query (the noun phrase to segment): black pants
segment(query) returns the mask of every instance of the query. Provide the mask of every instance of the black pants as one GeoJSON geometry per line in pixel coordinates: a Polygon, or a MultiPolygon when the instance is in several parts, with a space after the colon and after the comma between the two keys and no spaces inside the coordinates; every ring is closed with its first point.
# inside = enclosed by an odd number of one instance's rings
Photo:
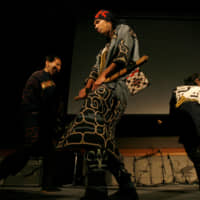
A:
{"type": "Polygon", "coordinates": [[[31,157],[32,156],[37,157],[41,157],[41,155],[43,159],[42,186],[45,187],[50,187],[54,185],[55,169],[55,148],[52,142],[48,139],[47,139],[45,143],[40,141],[27,145],[23,145],[16,149],[17,150],[13,153],[4,158],[0,165],[0,179],[5,178],[10,175],[15,175],[24,168],[27,163],[31,157]]]}
{"type": "Polygon", "coordinates": [[[180,107],[177,113],[177,118],[173,121],[177,122],[178,126],[178,130],[180,134],[180,141],[184,146],[187,153],[189,157],[193,163],[197,173],[198,178],[200,181],[200,105],[196,102],[184,102],[180,107]]]}
{"type": "Polygon", "coordinates": [[[188,156],[193,163],[196,170],[197,175],[199,182],[199,188],[200,186],[200,144],[198,145],[191,145],[191,143],[189,144],[184,144],[185,149],[188,155],[188,156]]]}

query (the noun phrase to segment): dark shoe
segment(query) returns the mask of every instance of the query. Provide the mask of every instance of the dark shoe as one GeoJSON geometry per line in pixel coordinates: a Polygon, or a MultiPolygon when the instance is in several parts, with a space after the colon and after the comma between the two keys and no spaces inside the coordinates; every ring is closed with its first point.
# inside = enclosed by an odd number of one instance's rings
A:
{"type": "Polygon", "coordinates": [[[43,186],[42,188],[42,192],[56,192],[61,191],[61,189],[55,186],[43,186]]]}
{"type": "Polygon", "coordinates": [[[87,175],[87,184],[85,192],[85,195],[80,199],[83,200],[108,200],[108,193],[106,184],[105,179],[105,170],[103,169],[97,168],[93,170],[90,170],[87,175]]]}
{"type": "Polygon", "coordinates": [[[139,200],[137,193],[133,188],[132,190],[122,191],[120,191],[120,190],[109,196],[109,200],[139,200]]]}
{"type": "Polygon", "coordinates": [[[87,186],[85,194],[82,198],[81,196],[81,200],[108,200],[107,189],[106,187],[96,186],[91,186],[89,187],[87,186]]]}

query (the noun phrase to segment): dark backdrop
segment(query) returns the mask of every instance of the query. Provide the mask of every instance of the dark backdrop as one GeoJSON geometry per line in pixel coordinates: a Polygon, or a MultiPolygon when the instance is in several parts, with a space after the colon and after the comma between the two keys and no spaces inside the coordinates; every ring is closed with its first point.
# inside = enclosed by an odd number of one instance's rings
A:
{"type": "MultiPolygon", "coordinates": [[[[196,72],[199,72],[199,52],[200,42],[199,38],[200,32],[200,19],[196,17],[192,18],[188,16],[168,16],[163,13],[159,16],[155,16],[153,13],[148,15],[139,12],[137,15],[123,16],[122,14],[121,19],[126,23],[133,27],[138,36],[139,42],[140,56],[147,54],[149,57],[149,61],[141,67],[150,81],[150,87],[139,93],[135,96],[130,96],[128,100],[128,105],[125,114],[168,114],[169,110],[169,103],[172,89],[179,85],[183,84],[183,79],[196,72]]],[[[73,98],[83,86],[84,81],[88,75],[91,68],[96,62],[96,56],[100,49],[104,47],[105,43],[105,38],[97,33],[94,29],[93,22],[93,18],[88,17],[80,19],[75,32],[73,53],[72,60],[72,68],[70,77],[68,111],[69,114],[74,114],[78,112],[81,102],[75,102],[73,98]]]]}
{"type": "MultiPolygon", "coordinates": [[[[2,11],[3,15],[2,19],[1,36],[2,40],[1,79],[1,107],[2,105],[1,120],[0,145],[3,147],[9,147],[21,142],[22,134],[20,131],[19,108],[22,90],[25,82],[32,72],[39,68],[43,67],[43,57],[51,53],[57,54],[61,56],[63,60],[63,68],[58,82],[61,94],[64,96],[66,109],[68,113],[68,107],[69,88],[71,75],[72,59],[74,43],[74,39],[76,35],[76,29],[83,18],[87,19],[91,19],[98,10],[102,8],[100,4],[97,6],[87,5],[82,1],[76,1],[69,4],[67,1],[40,2],[34,1],[33,2],[21,3],[17,2],[2,6],[2,11]]],[[[128,19],[136,18],[139,16],[144,16],[148,19],[153,18],[162,18],[162,16],[175,17],[182,17],[182,20],[199,20],[199,15],[198,8],[188,6],[186,10],[183,10],[183,6],[174,6],[174,4],[163,5],[160,4],[158,8],[151,4],[145,4],[137,2],[132,7],[129,5],[119,6],[116,9],[113,5],[102,7],[107,9],[112,9],[118,15],[128,19]]],[[[119,125],[118,134],[123,136],[126,135],[133,135],[132,131],[123,131],[121,127],[126,127],[130,130],[133,120],[137,123],[137,127],[144,127],[139,131],[135,131],[134,135],[138,136],[172,134],[167,131],[159,131],[156,120],[162,118],[167,120],[167,115],[158,114],[154,115],[148,113],[144,115],[136,114],[128,114],[123,117],[119,125]]],[[[73,118],[73,114],[68,115],[68,122],[73,118]]]]}

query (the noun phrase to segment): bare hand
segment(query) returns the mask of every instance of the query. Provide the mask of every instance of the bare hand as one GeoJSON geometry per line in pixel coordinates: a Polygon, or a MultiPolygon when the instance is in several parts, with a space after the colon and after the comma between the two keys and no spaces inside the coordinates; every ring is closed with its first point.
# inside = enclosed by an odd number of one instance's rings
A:
{"type": "Polygon", "coordinates": [[[75,97],[74,96],[74,100],[77,100],[75,101],[86,98],[87,96],[86,88],[84,88],[79,91],[79,95],[75,97]]]}
{"type": "Polygon", "coordinates": [[[85,98],[87,95],[86,88],[82,88],[79,92],[79,95],[77,95],[81,98],[85,98]]]}
{"type": "Polygon", "coordinates": [[[104,74],[101,74],[94,83],[92,89],[92,91],[96,90],[106,79],[106,78],[104,74]]]}

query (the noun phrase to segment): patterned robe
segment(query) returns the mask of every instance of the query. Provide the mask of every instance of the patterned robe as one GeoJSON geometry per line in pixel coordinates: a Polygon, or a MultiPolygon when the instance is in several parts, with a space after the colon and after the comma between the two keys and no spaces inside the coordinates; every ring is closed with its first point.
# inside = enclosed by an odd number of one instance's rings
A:
{"type": "MultiPolygon", "coordinates": [[[[124,75],[111,82],[105,83],[100,86],[94,91],[89,92],[87,97],[82,104],[80,112],[71,123],[68,128],[60,139],[57,148],[76,148],[80,149],[85,148],[102,148],[116,156],[118,156],[118,152],[115,141],[115,128],[117,123],[120,119],[126,108],[129,91],[125,83],[125,79],[127,75],[124,75]]],[[[138,41],[135,32],[127,25],[122,24],[117,26],[109,43],[106,44],[104,49],[99,52],[96,59],[96,64],[92,68],[88,78],[96,80],[103,70],[108,67],[112,62],[117,63],[118,68],[113,73],[113,74],[125,67],[129,68],[129,63],[136,61],[139,57],[138,41]]]]}

